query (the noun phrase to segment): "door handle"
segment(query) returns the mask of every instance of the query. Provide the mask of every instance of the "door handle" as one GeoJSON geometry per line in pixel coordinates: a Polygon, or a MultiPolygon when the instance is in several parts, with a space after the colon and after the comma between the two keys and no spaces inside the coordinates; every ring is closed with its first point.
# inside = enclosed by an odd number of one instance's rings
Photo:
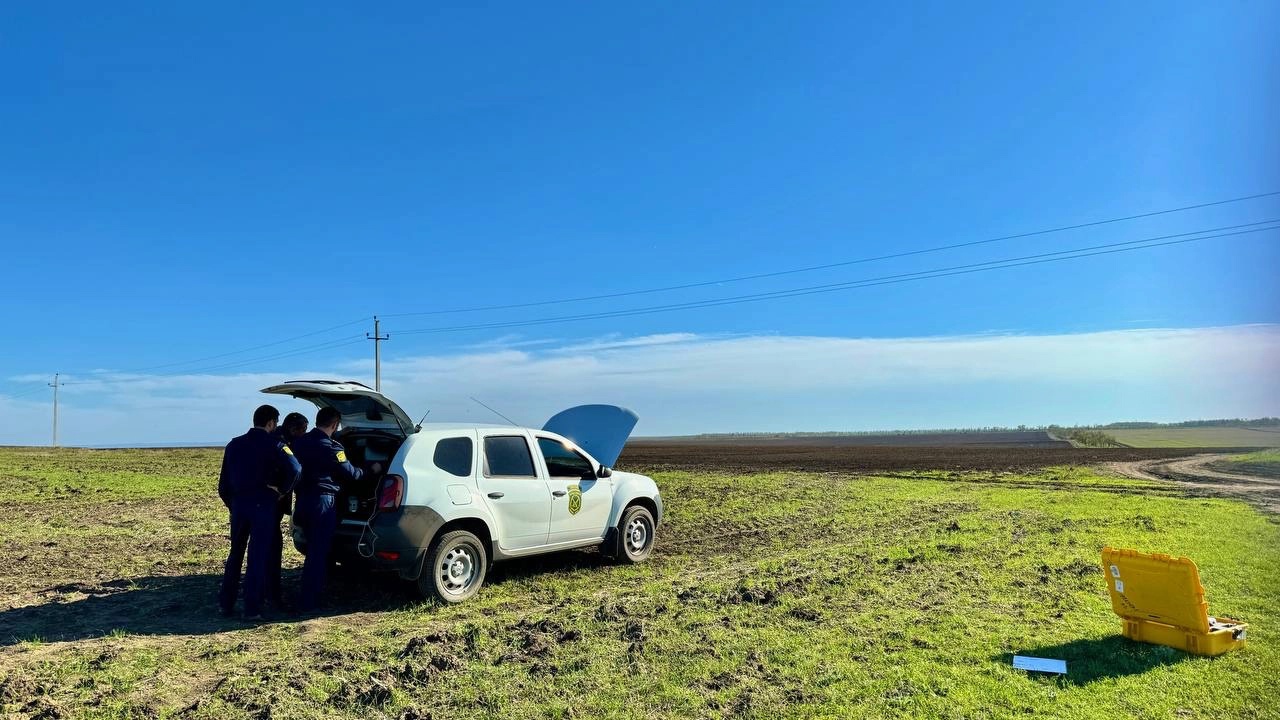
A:
{"type": "Polygon", "coordinates": [[[505,496],[505,493],[496,491],[488,493],[488,497],[492,499],[499,499],[505,496]]]}
{"type": "Polygon", "coordinates": [[[568,494],[566,490],[555,490],[551,493],[557,497],[562,497],[568,494]]]}

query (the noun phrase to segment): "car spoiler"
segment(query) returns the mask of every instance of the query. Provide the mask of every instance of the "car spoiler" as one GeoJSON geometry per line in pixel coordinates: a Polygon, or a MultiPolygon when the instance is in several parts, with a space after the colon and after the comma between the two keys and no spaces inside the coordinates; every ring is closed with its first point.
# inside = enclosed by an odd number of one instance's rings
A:
{"type": "Polygon", "coordinates": [[[631,410],[611,405],[592,404],[573,407],[560,412],[548,420],[542,429],[560,435],[571,440],[605,466],[614,465],[638,420],[638,415],[631,410]]]}

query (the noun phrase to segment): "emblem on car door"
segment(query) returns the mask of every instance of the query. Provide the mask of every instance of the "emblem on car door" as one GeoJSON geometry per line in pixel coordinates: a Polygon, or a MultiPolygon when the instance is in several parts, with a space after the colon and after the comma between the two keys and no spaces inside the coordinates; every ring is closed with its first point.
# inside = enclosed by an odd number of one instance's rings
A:
{"type": "Polygon", "coordinates": [[[582,494],[579,486],[575,484],[567,486],[569,493],[568,511],[571,515],[575,515],[580,511],[582,502],[582,494]]]}

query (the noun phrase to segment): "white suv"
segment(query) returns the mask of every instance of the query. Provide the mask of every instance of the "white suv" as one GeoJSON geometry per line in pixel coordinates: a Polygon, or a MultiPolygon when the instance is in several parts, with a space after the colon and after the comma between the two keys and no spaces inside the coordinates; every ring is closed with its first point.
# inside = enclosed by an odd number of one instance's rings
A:
{"type": "MultiPolygon", "coordinates": [[[[453,603],[465,600],[477,593],[492,561],[596,545],[606,554],[625,562],[639,562],[649,557],[664,510],[659,491],[651,477],[611,470],[638,418],[630,410],[608,405],[584,405],[558,413],[540,430],[509,426],[435,423],[417,425],[391,400],[360,383],[319,380],[291,382],[266,388],[261,392],[287,395],[340,411],[343,428],[337,436],[352,463],[365,468],[378,461],[386,468],[384,476],[366,472],[364,480],[344,488],[337,499],[339,526],[333,552],[339,560],[368,562],[376,568],[398,571],[403,578],[415,581],[422,595],[453,603]]],[[[305,554],[306,537],[294,518],[294,545],[305,554]]]]}

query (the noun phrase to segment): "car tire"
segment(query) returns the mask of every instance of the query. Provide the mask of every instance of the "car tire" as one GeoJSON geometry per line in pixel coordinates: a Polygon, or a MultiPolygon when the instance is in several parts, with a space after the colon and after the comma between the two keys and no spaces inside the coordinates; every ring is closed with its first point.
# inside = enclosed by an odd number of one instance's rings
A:
{"type": "Polygon", "coordinates": [[[483,583],[488,567],[488,555],[482,541],[474,534],[465,530],[456,530],[444,534],[435,540],[424,557],[422,570],[417,581],[419,593],[425,598],[451,604],[463,602],[476,594],[483,583]]]}
{"type": "Polygon", "coordinates": [[[636,505],[626,508],[617,527],[618,535],[618,551],[616,559],[621,562],[632,564],[644,561],[651,555],[656,536],[656,525],[652,513],[643,506],[636,505]]]}

